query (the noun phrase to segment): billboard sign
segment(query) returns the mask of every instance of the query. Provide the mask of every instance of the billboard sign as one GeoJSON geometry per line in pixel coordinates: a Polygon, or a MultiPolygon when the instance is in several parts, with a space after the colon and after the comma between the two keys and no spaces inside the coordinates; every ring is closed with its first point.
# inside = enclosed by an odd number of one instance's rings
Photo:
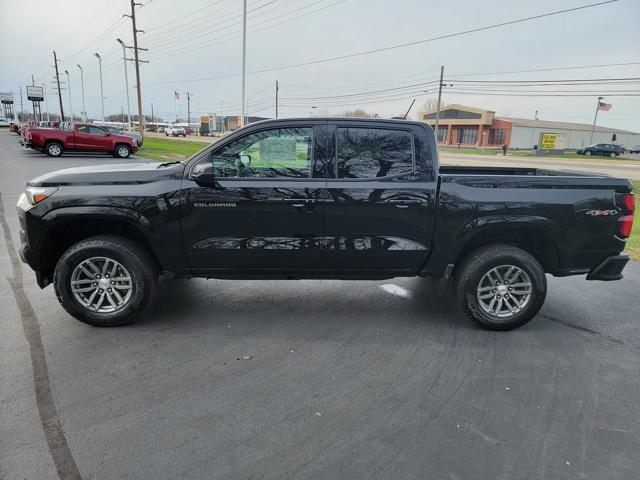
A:
{"type": "Polygon", "coordinates": [[[3,104],[12,104],[14,103],[13,98],[13,94],[11,93],[0,93],[0,102],[3,104]]]}
{"type": "Polygon", "coordinates": [[[26,85],[26,91],[28,100],[33,101],[43,101],[44,99],[44,94],[43,87],[41,86],[33,86],[28,85],[27,87],[26,85]]]}

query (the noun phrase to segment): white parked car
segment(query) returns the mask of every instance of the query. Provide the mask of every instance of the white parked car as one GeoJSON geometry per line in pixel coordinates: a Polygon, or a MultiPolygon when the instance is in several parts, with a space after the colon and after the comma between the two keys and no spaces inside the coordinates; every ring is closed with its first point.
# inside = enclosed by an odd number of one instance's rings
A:
{"type": "Polygon", "coordinates": [[[165,135],[167,136],[171,135],[172,136],[181,136],[186,137],[186,130],[182,127],[173,125],[169,125],[165,130],[165,135]]]}
{"type": "Polygon", "coordinates": [[[0,118],[0,127],[8,127],[10,122],[5,118],[0,118]]]}

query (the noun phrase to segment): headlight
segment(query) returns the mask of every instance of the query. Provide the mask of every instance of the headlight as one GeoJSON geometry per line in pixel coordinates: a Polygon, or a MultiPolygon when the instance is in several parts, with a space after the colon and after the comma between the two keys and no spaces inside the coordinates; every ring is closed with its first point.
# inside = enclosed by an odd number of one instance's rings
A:
{"type": "Polygon", "coordinates": [[[26,191],[20,195],[16,206],[26,211],[33,207],[35,205],[45,200],[57,191],[58,187],[41,187],[27,186],[26,191]]]}

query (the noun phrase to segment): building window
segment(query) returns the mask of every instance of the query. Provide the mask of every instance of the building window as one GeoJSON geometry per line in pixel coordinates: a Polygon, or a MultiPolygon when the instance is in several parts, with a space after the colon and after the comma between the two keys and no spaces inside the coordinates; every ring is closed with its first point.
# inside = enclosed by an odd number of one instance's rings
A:
{"type": "Polygon", "coordinates": [[[473,144],[477,143],[477,139],[478,131],[477,127],[466,127],[458,129],[458,143],[465,144],[473,144]]]}
{"type": "Polygon", "coordinates": [[[503,145],[505,140],[505,129],[490,129],[489,139],[489,143],[493,145],[503,145]]]}
{"type": "MultiPolygon", "coordinates": [[[[440,143],[445,143],[447,140],[448,127],[446,126],[440,126],[439,124],[438,128],[437,137],[437,141],[440,143]]],[[[435,129],[435,126],[432,125],[432,129],[436,130],[435,129]]]]}

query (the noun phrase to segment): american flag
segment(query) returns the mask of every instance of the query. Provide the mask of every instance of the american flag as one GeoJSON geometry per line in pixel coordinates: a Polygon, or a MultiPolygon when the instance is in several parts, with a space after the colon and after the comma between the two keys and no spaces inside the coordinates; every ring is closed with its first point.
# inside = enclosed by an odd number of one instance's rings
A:
{"type": "Polygon", "coordinates": [[[612,104],[610,104],[602,102],[598,102],[598,110],[608,111],[612,108],[612,104]]]}
{"type": "Polygon", "coordinates": [[[174,91],[174,98],[177,100],[181,99],[180,98],[180,94],[176,91],[174,91]]]}

